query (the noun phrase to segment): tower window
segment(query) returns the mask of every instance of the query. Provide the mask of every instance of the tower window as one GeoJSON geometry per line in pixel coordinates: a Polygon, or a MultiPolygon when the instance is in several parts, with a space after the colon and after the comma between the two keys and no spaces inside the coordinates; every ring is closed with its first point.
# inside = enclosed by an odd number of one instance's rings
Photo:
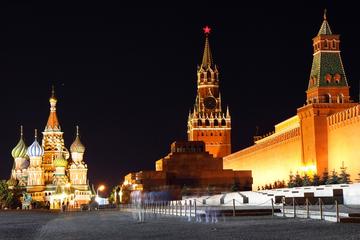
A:
{"type": "Polygon", "coordinates": [[[211,131],[210,136],[213,136],[213,133],[211,131]]]}
{"type": "Polygon", "coordinates": [[[226,126],[226,121],[223,119],[221,122],[222,127],[223,126],[226,126]]]}
{"type": "Polygon", "coordinates": [[[216,118],[214,121],[214,126],[218,126],[218,120],[216,118]]]}
{"type": "Polygon", "coordinates": [[[202,122],[199,118],[198,122],[198,126],[202,126],[202,122]]]}
{"type": "Polygon", "coordinates": [[[344,103],[344,96],[345,95],[341,94],[337,96],[337,103],[344,103]]]}
{"type": "Polygon", "coordinates": [[[202,131],[201,136],[204,136],[204,133],[202,131]]]}
{"type": "Polygon", "coordinates": [[[324,43],[324,49],[328,49],[329,48],[329,44],[328,40],[325,40],[324,43]]]}
{"type": "Polygon", "coordinates": [[[329,93],[325,95],[325,102],[327,103],[331,103],[331,95],[329,93]]]}
{"type": "Polygon", "coordinates": [[[332,49],[336,49],[336,42],[335,41],[331,41],[331,47],[332,49]]]}
{"type": "Polygon", "coordinates": [[[210,126],[210,122],[207,118],[205,121],[205,125],[208,126],[210,126]]]}
{"type": "Polygon", "coordinates": [[[211,73],[209,71],[207,74],[207,81],[211,81],[211,73]]]}
{"type": "Polygon", "coordinates": [[[219,136],[222,136],[222,133],[220,131],[219,136]]]}
{"type": "Polygon", "coordinates": [[[336,83],[339,83],[341,79],[341,75],[338,73],[337,72],[334,76],[334,79],[336,83]]]}
{"type": "Polygon", "coordinates": [[[327,75],[326,73],[325,79],[327,83],[330,83],[332,78],[332,76],[328,73],[327,75]]]}

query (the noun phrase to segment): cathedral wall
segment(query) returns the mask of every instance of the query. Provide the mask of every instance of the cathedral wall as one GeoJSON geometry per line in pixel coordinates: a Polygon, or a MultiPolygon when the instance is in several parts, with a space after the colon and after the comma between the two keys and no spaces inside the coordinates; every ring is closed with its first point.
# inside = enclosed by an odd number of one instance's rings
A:
{"type": "Polygon", "coordinates": [[[250,147],[224,157],[224,169],[243,170],[251,170],[253,179],[253,189],[256,190],[258,186],[263,186],[266,184],[272,183],[277,180],[283,180],[287,181],[290,171],[297,172],[295,171],[300,171],[302,164],[301,151],[300,128],[296,128],[274,136],[270,136],[265,140],[250,147]]]}
{"type": "Polygon", "coordinates": [[[328,161],[329,171],[330,173],[334,168],[339,174],[341,165],[344,163],[344,166],[347,167],[347,171],[350,175],[352,182],[359,178],[357,173],[360,173],[360,153],[359,149],[360,143],[360,105],[356,106],[348,109],[337,113],[332,115],[327,118],[328,128],[328,153],[329,159],[328,161]]]}

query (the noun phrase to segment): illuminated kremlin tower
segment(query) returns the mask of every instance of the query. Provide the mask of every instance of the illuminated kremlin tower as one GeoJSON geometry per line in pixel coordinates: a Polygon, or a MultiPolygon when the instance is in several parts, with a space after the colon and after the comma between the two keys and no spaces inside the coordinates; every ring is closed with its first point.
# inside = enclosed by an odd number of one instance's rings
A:
{"type": "Polygon", "coordinates": [[[328,134],[327,117],[332,114],[357,105],[350,100],[349,89],[340,53],[340,36],[337,34],[333,34],[328,23],[325,10],[323,22],[317,35],[313,39],[313,59],[308,88],[306,92],[307,97],[306,106],[298,109],[298,115],[300,119],[301,131],[303,140],[302,155],[302,161],[305,166],[313,166],[318,174],[321,174],[328,169],[328,134]]]}
{"type": "Polygon", "coordinates": [[[222,108],[221,95],[219,89],[219,72],[217,67],[213,61],[209,41],[210,28],[207,26],[203,29],[205,34],[205,45],[202,62],[197,71],[197,95],[193,111],[190,111],[188,119],[188,141],[205,141],[206,151],[210,152],[215,157],[223,157],[229,155],[231,152],[231,119],[228,107],[225,112],[222,108]]]}

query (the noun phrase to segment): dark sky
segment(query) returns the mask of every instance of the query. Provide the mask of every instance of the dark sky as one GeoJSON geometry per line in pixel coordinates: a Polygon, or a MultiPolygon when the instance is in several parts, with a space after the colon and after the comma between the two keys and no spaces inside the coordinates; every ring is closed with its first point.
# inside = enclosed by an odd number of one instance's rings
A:
{"type": "Polygon", "coordinates": [[[58,116],[65,135],[65,143],[68,148],[74,139],[76,123],[80,125],[81,138],[86,147],[85,160],[88,164],[90,181],[95,184],[104,183],[109,186],[120,182],[128,172],[154,169],[155,161],[168,153],[171,142],[178,139],[186,139],[186,131],[188,111],[194,104],[196,92],[196,69],[201,60],[204,44],[203,26],[208,25],[213,29],[210,41],[214,59],[220,70],[220,86],[224,105],[229,105],[232,118],[232,150],[236,151],[250,145],[257,125],[262,134],[273,130],[273,125],[296,114],[296,108],[303,105],[312,61],[312,39],[320,28],[324,8],[328,8],[328,19],[333,32],[341,34],[341,46],[343,62],[354,100],[358,101],[358,82],[360,78],[359,55],[359,16],[357,8],[334,1],[313,1],[276,5],[256,3],[250,5],[230,6],[217,6],[203,1],[202,5],[137,7],[130,8],[119,5],[105,5],[99,0],[96,5],[72,5],[48,4],[8,5],[1,9],[0,71],[1,91],[0,96],[1,118],[0,133],[0,179],[9,177],[13,159],[10,153],[19,139],[19,125],[23,123],[28,146],[33,142],[33,128],[44,129],[49,112],[49,98],[51,85],[55,84],[58,100],[58,116]]]}

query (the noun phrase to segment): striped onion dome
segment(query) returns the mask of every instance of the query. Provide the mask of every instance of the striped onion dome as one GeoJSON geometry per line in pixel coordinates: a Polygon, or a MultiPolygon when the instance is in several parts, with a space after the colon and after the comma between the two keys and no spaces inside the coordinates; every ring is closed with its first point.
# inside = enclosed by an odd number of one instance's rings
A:
{"type": "Polygon", "coordinates": [[[79,128],[80,127],[76,126],[77,131],[76,133],[76,137],[74,141],[70,147],[70,151],[72,152],[83,153],[85,152],[85,146],[81,143],[79,135],[79,128]]]}
{"type": "Polygon", "coordinates": [[[27,147],[24,141],[23,136],[23,128],[21,125],[21,132],[20,139],[18,143],[14,148],[11,153],[13,158],[24,158],[26,157],[27,147]]]}
{"type": "Polygon", "coordinates": [[[30,145],[27,151],[27,155],[30,157],[39,157],[43,156],[44,152],[44,150],[42,146],[38,143],[37,138],[37,129],[35,129],[35,138],[34,142],[30,145]]]}

